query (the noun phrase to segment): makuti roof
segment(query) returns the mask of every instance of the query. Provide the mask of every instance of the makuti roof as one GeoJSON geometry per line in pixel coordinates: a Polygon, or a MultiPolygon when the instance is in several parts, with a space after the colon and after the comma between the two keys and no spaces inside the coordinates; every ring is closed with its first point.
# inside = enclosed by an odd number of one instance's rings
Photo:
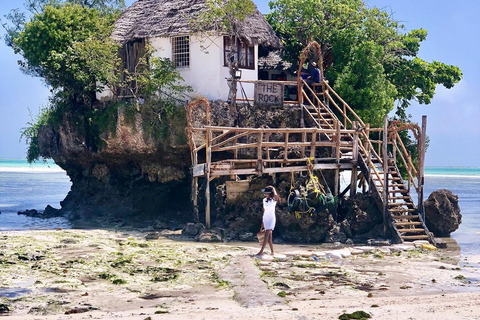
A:
{"type": "MultiPolygon", "coordinates": [[[[124,42],[142,38],[161,37],[168,37],[189,34],[191,33],[191,21],[195,19],[202,10],[206,10],[206,0],[138,0],[125,10],[121,17],[116,21],[113,36],[115,40],[124,42]]],[[[281,43],[271,27],[255,6],[255,13],[247,16],[238,26],[238,35],[247,40],[251,44],[258,44],[269,47],[276,48],[281,48],[281,43]]]]}

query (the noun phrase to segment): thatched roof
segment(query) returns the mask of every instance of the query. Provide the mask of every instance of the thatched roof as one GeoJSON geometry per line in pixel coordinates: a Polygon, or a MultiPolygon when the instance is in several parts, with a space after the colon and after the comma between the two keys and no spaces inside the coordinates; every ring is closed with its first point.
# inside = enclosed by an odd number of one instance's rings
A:
{"type": "MultiPolygon", "coordinates": [[[[115,40],[123,42],[141,38],[160,37],[168,37],[189,34],[191,25],[190,21],[196,17],[200,11],[205,9],[206,0],[138,0],[129,7],[116,22],[113,36],[115,40]]],[[[281,43],[271,27],[260,12],[255,7],[255,13],[246,17],[239,27],[239,34],[251,44],[259,44],[268,47],[277,48],[281,47],[281,43]]]]}
{"type": "Polygon", "coordinates": [[[278,70],[285,71],[291,68],[292,64],[283,60],[281,54],[282,53],[278,50],[274,51],[270,51],[267,56],[261,57],[258,58],[258,65],[260,69],[265,70],[278,70]]]}

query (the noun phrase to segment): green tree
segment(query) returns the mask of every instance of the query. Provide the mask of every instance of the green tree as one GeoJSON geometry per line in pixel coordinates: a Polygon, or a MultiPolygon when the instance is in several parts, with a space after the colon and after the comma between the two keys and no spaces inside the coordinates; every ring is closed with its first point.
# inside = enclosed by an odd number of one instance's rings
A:
{"type": "Polygon", "coordinates": [[[15,52],[22,54],[23,60],[19,62],[22,70],[30,74],[41,77],[54,90],[60,89],[72,97],[92,97],[95,91],[99,90],[97,83],[107,84],[108,80],[113,80],[113,77],[109,77],[118,62],[117,56],[118,45],[111,40],[110,35],[114,22],[118,15],[115,11],[104,11],[75,4],[67,3],[44,6],[42,12],[35,14],[11,40],[11,44],[15,52]]]}
{"type": "Polygon", "coordinates": [[[395,101],[398,101],[397,116],[403,120],[409,120],[405,110],[413,100],[427,104],[431,101],[437,84],[450,88],[461,80],[462,74],[458,67],[434,61],[429,63],[417,57],[421,42],[426,39],[427,33],[424,29],[413,30],[408,33],[402,33],[404,26],[400,24],[387,13],[377,8],[369,8],[360,0],[279,0],[270,2],[271,13],[266,17],[283,41],[285,59],[295,64],[302,49],[311,41],[316,40],[321,46],[327,68],[325,75],[334,88],[364,120],[374,126],[380,126],[383,116],[393,109],[395,101]]]}

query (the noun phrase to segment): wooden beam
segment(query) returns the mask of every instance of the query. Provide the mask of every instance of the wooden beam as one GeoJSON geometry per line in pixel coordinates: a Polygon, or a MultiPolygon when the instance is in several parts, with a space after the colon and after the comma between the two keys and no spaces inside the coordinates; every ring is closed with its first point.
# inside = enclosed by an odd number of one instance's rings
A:
{"type": "MultiPolygon", "coordinates": [[[[353,153],[352,164],[353,164],[351,173],[350,194],[350,198],[352,198],[355,196],[357,188],[357,178],[358,172],[357,168],[358,156],[358,131],[357,133],[353,135],[353,144],[352,155],[353,153]]],[[[353,129],[357,131],[358,130],[360,125],[359,125],[358,121],[354,121],[353,124],[353,129]]]]}
{"type": "Polygon", "coordinates": [[[383,211],[382,209],[383,217],[383,227],[384,235],[388,234],[387,233],[387,225],[388,203],[388,149],[387,151],[388,143],[388,117],[386,114],[384,118],[383,145],[382,143],[383,151],[383,175],[384,179],[383,190],[383,211]]]}
{"type": "Polygon", "coordinates": [[[207,129],[207,138],[206,167],[206,181],[207,179],[205,192],[206,202],[205,212],[206,218],[206,228],[209,229],[210,227],[210,175],[211,153],[211,147],[209,146],[212,139],[212,131],[209,129],[207,129]]]}
{"type": "Polygon", "coordinates": [[[418,176],[419,178],[418,183],[420,191],[418,195],[418,207],[419,211],[422,216],[424,223],[425,221],[425,215],[423,203],[424,181],[424,166],[425,160],[426,138],[426,132],[427,116],[423,114],[422,119],[422,127],[421,140],[419,143],[421,147],[419,150],[418,160],[419,168],[418,176]]]}

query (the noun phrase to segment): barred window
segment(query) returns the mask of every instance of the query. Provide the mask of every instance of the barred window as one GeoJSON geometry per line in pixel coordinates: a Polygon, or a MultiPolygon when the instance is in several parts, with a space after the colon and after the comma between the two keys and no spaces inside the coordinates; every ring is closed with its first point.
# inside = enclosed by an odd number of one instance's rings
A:
{"type": "Polygon", "coordinates": [[[178,68],[189,68],[190,64],[190,45],[189,36],[180,36],[178,37],[172,37],[172,58],[174,65],[178,68]]]}

